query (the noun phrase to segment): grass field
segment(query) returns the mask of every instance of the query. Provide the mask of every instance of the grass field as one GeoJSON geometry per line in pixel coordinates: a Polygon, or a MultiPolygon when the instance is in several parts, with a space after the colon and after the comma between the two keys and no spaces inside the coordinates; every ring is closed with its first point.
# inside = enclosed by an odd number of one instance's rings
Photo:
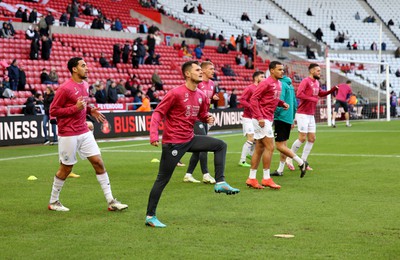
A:
{"type": "MultiPolygon", "coordinates": [[[[81,161],[74,167],[74,172],[80,174],[82,178],[67,180],[60,197],[63,204],[70,208],[71,212],[51,212],[47,208],[53,177],[58,167],[57,146],[36,146],[0,147],[1,194],[0,199],[0,259],[209,259],[400,259],[400,172],[399,168],[400,152],[400,121],[387,122],[354,122],[352,129],[340,124],[334,129],[318,125],[317,140],[309,159],[310,165],[315,169],[300,180],[299,171],[291,172],[285,169],[284,177],[274,177],[275,182],[283,186],[280,190],[253,190],[244,186],[249,169],[237,166],[244,139],[238,132],[216,135],[228,143],[226,173],[227,181],[233,186],[241,189],[240,195],[230,196],[214,193],[212,186],[201,184],[187,184],[182,182],[186,167],[177,168],[160,201],[157,217],[169,226],[163,230],[145,227],[144,221],[148,195],[157,174],[158,163],[150,163],[151,158],[160,158],[160,149],[150,146],[147,141],[99,142],[110,177],[114,196],[123,202],[129,204],[129,209],[123,212],[108,212],[103,194],[88,161],[81,161]],[[274,238],[274,234],[295,234],[293,239],[274,238]],[[37,176],[37,181],[27,181],[29,175],[37,176]]],[[[278,154],[274,153],[272,171],[278,166],[278,154]]],[[[209,154],[209,165],[212,170],[213,156],[209,154]]],[[[188,163],[190,153],[183,158],[183,163],[188,163]]],[[[200,178],[200,172],[197,168],[194,177],[200,178]]],[[[290,145],[298,134],[293,132],[290,145]]],[[[259,169],[258,180],[262,177],[259,169]]]]}

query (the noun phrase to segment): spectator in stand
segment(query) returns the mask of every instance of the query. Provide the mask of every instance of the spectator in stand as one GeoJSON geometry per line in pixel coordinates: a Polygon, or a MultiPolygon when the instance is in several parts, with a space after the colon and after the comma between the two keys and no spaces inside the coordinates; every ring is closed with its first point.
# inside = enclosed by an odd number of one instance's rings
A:
{"type": "Polygon", "coordinates": [[[36,92],[34,95],[35,102],[34,100],[34,102],[36,106],[35,107],[37,114],[43,115],[44,113],[44,111],[43,96],[41,92],[36,92]]]}
{"type": "Polygon", "coordinates": [[[52,45],[52,40],[50,38],[46,36],[42,36],[42,48],[41,55],[43,60],[49,60],[50,58],[51,51],[52,45]]]}
{"type": "Polygon", "coordinates": [[[34,97],[32,96],[30,97],[28,97],[26,102],[24,103],[25,107],[23,108],[23,112],[25,116],[30,115],[36,115],[37,113],[35,106],[34,99],[34,97]]]}
{"type": "Polygon", "coordinates": [[[147,44],[148,50],[147,48],[149,56],[153,56],[153,55],[155,51],[156,40],[155,39],[154,34],[150,34],[150,32],[147,36],[147,44]]]}
{"type": "Polygon", "coordinates": [[[178,51],[178,56],[181,57],[185,58],[186,59],[192,59],[192,55],[190,50],[187,46],[183,46],[179,52],[178,51]]]}
{"type": "Polygon", "coordinates": [[[360,16],[358,10],[355,15],[355,20],[360,20],[360,16]]]}
{"type": "Polygon", "coordinates": [[[397,115],[396,107],[397,105],[398,100],[397,99],[396,93],[393,91],[391,91],[390,96],[390,116],[392,117],[396,117],[397,115]]]}
{"type": "Polygon", "coordinates": [[[148,33],[151,34],[155,34],[159,31],[161,30],[156,26],[154,24],[150,26],[148,30],[148,33]]]}
{"type": "Polygon", "coordinates": [[[91,25],[91,29],[99,29],[99,18],[97,17],[95,17],[92,22],[91,25]]]}
{"type": "Polygon", "coordinates": [[[353,45],[352,43],[352,48],[353,50],[357,50],[358,49],[358,45],[356,41],[354,41],[353,45]]]}
{"type": "Polygon", "coordinates": [[[393,20],[391,18],[388,22],[388,26],[393,26],[394,24],[393,20]]]}
{"type": "Polygon", "coordinates": [[[285,39],[282,44],[282,47],[290,47],[290,44],[289,39],[285,39]]]}
{"type": "Polygon", "coordinates": [[[138,63],[139,65],[144,64],[144,59],[146,55],[146,49],[144,45],[143,44],[143,40],[141,38],[137,38],[137,50],[136,54],[137,54],[138,63]]]}
{"type": "Polygon", "coordinates": [[[352,47],[350,41],[349,41],[346,46],[348,50],[351,50],[352,47]]]}
{"type": "Polygon", "coordinates": [[[116,87],[117,85],[115,81],[111,81],[111,83],[108,89],[107,98],[107,103],[117,103],[118,99],[118,95],[116,87]]]}
{"type": "Polygon", "coordinates": [[[125,83],[123,79],[121,79],[116,86],[118,96],[129,96],[130,94],[125,87],[125,83]]]}
{"type": "Polygon", "coordinates": [[[311,45],[307,45],[306,50],[306,55],[308,59],[316,59],[316,57],[314,51],[311,50],[311,45]]]}
{"type": "Polygon", "coordinates": [[[122,49],[122,60],[124,64],[127,64],[129,59],[129,55],[131,51],[130,44],[129,40],[127,40],[124,45],[122,49]]]}
{"type": "Polygon", "coordinates": [[[163,6],[161,4],[158,9],[158,12],[164,15],[166,15],[166,12],[163,6]]]}
{"type": "Polygon", "coordinates": [[[12,98],[14,96],[12,90],[10,88],[10,83],[9,78],[8,76],[4,76],[2,84],[3,84],[3,88],[6,89],[10,90],[8,91],[6,91],[10,94],[6,96],[4,94],[6,93],[3,93],[3,97],[12,98]]]}
{"type": "Polygon", "coordinates": [[[236,89],[234,88],[233,87],[232,92],[229,99],[229,108],[237,108],[237,100],[236,89]]]}
{"type": "Polygon", "coordinates": [[[222,42],[223,41],[225,41],[224,32],[221,30],[220,34],[218,36],[218,40],[222,42]]]}
{"type": "Polygon", "coordinates": [[[245,65],[245,68],[248,69],[254,69],[254,65],[252,61],[252,58],[249,57],[245,65]]]}
{"type": "Polygon", "coordinates": [[[75,15],[70,15],[68,22],[68,26],[71,27],[75,27],[76,25],[76,20],[74,16],[75,15]]]}
{"type": "Polygon", "coordinates": [[[139,68],[139,59],[137,55],[138,50],[138,46],[137,41],[134,41],[134,43],[132,47],[131,58],[132,67],[135,69],[139,68]]]}
{"type": "Polygon", "coordinates": [[[29,21],[29,16],[28,9],[25,9],[23,13],[22,12],[22,16],[21,18],[23,23],[28,23],[29,21]]]}
{"type": "Polygon", "coordinates": [[[148,29],[146,24],[143,22],[142,21],[139,25],[139,33],[148,33],[148,29]]]}
{"type": "Polygon", "coordinates": [[[142,91],[137,91],[134,96],[134,100],[133,102],[134,104],[133,109],[136,110],[142,105],[142,95],[143,95],[142,91]]]}
{"type": "Polygon", "coordinates": [[[241,56],[239,53],[235,58],[235,61],[236,65],[240,65],[240,64],[241,60],[240,62],[241,56]]]}
{"type": "Polygon", "coordinates": [[[200,44],[200,48],[203,49],[205,45],[205,42],[207,38],[207,36],[204,30],[201,30],[197,38],[199,39],[200,44]]]}
{"type": "Polygon", "coordinates": [[[45,145],[50,144],[49,138],[50,134],[49,132],[48,134],[48,123],[50,122],[52,130],[53,136],[53,144],[58,142],[57,141],[57,133],[56,124],[53,119],[52,121],[50,118],[50,106],[54,98],[55,93],[54,92],[53,88],[51,86],[47,86],[46,89],[44,96],[43,102],[44,110],[43,125],[44,139],[45,137],[44,143],[45,145]]]}
{"type": "Polygon", "coordinates": [[[397,77],[400,77],[400,69],[397,69],[395,73],[396,78],[397,77]]]}
{"type": "Polygon", "coordinates": [[[236,75],[232,69],[229,64],[225,64],[221,69],[225,77],[226,76],[236,76],[236,75]]]}
{"type": "Polygon", "coordinates": [[[110,68],[111,66],[110,64],[105,57],[104,53],[102,51],[101,56],[99,60],[99,62],[102,68],[110,68]]]}
{"type": "Polygon", "coordinates": [[[398,47],[395,52],[394,56],[396,57],[394,58],[400,58],[400,47],[398,47]]]}
{"type": "Polygon", "coordinates": [[[386,44],[387,43],[383,42],[381,44],[381,49],[382,51],[386,51],[386,44]]]}
{"type": "Polygon", "coordinates": [[[217,109],[223,109],[227,108],[228,98],[225,88],[220,88],[219,92],[217,94],[218,98],[217,103],[217,109]]]}
{"type": "Polygon", "coordinates": [[[370,47],[370,50],[377,51],[377,44],[374,42],[373,42],[370,47]]]}
{"type": "Polygon", "coordinates": [[[298,46],[298,40],[296,38],[292,38],[290,42],[290,47],[292,47],[297,48],[298,46]]]}
{"type": "Polygon", "coordinates": [[[323,33],[321,29],[322,28],[318,28],[315,33],[315,36],[317,40],[317,42],[322,42],[322,38],[324,34],[323,33]]]}
{"type": "Polygon", "coordinates": [[[336,29],[335,25],[333,21],[331,21],[330,28],[332,31],[336,31],[336,29]]]}
{"type": "Polygon", "coordinates": [[[203,15],[204,13],[201,3],[199,3],[197,7],[198,13],[198,14],[203,15]]]}
{"type": "Polygon", "coordinates": [[[68,14],[65,12],[60,16],[59,21],[60,26],[67,26],[68,24],[68,14]]]}
{"type": "Polygon", "coordinates": [[[197,59],[201,59],[203,55],[204,55],[200,46],[201,45],[197,45],[195,49],[194,50],[195,55],[197,59]]]}
{"type": "Polygon", "coordinates": [[[223,41],[221,42],[220,42],[218,47],[217,48],[217,53],[220,53],[225,54],[229,53],[229,49],[227,47],[225,42],[223,41]]]}
{"type": "Polygon", "coordinates": [[[118,43],[113,46],[113,63],[115,67],[118,63],[120,63],[121,59],[121,47],[119,43],[118,43]]]}
{"type": "Polygon", "coordinates": [[[51,12],[49,11],[46,17],[45,18],[46,23],[48,27],[48,33],[49,31],[48,35],[51,35],[51,31],[53,24],[54,26],[55,20],[51,12]]]}
{"type": "Polygon", "coordinates": [[[123,26],[122,23],[119,18],[116,18],[112,27],[111,30],[117,31],[121,31],[123,30],[123,26]]]}
{"type": "Polygon", "coordinates": [[[30,55],[30,59],[33,60],[37,60],[39,58],[40,42],[40,37],[38,32],[38,28],[36,25],[35,30],[34,37],[31,42],[30,55]]]}
{"type": "Polygon", "coordinates": [[[310,8],[309,7],[306,13],[307,16],[313,16],[312,12],[310,8]]]}
{"type": "Polygon", "coordinates": [[[37,21],[37,10],[35,7],[31,12],[29,16],[29,23],[36,23],[37,21]]]}
{"type": "Polygon", "coordinates": [[[158,73],[158,69],[155,69],[151,79],[152,80],[152,84],[155,88],[157,90],[163,90],[163,83],[158,73]]]}
{"type": "Polygon", "coordinates": [[[18,59],[14,59],[11,64],[8,68],[8,74],[10,85],[10,89],[14,91],[16,91],[18,87],[19,77],[18,59]]]}
{"type": "Polygon", "coordinates": [[[15,17],[18,18],[22,18],[23,14],[22,7],[19,7],[16,13],[15,12],[15,17]]]}
{"type": "Polygon", "coordinates": [[[51,80],[48,73],[46,68],[43,68],[42,71],[41,76],[40,74],[41,84],[58,84],[52,81],[51,80]]]}
{"type": "MultiPolygon", "coordinates": [[[[159,103],[160,101],[156,96],[155,92],[156,90],[155,86],[153,84],[148,90],[146,94],[148,97],[151,103],[159,103]]],[[[157,104],[152,104],[151,106],[153,109],[156,108],[157,104]]]]}
{"type": "Polygon", "coordinates": [[[241,21],[247,21],[251,22],[251,21],[247,13],[245,12],[244,11],[241,17],[241,21]]]}
{"type": "Polygon", "coordinates": [[[155,53],[153,53],[151,57],[149,54],[145,60],[144,64],[151,65],[160,65],[159,58],[160,60],[160,55],[155,53]]]}
{"type": "Polygon", "coordinates": [[[100,81],[97,81],[95,84],[96,93],[95,94],[96,103],[100,104],[104,104],[107,103],[107,94],[105,89],[104,82],[100,81]]]}
{"type": "Polygon", "coordinates": [[[9,23],[5,22],[3,24],[2,30],[1,28],[0,34],[2,38],[11,39],[13,38],[13,34],[11,28],[10,30],[10,26],[9,23]]]}
{"type": "Polygon", "coordinates": [[[20,65],[19,68],[19,78],[17,90],[20,91],[21,91],[25,90],[26,80],[26,74],[24,70],[24,66],[22,65],[20,65]]]}
{"type": "Polygon", "coordinates": [[[49,35],[48,30],[48,26],[47,24],[44,16],[42,16],[39,21],[38,25],[39,27],[40,35],[43,36],[43,35],[47,36],[49,35]]]}
{"type": "Polygon", "coordinates": [[[138,112],[150,112],[152,109],[152,107],[151,107],[149,98],[145,95],[142,95],[142,102],[141,106],[136,109],[135,111],[138,112]]]}
{"type": "Polygon", "coordinates": [[[52,67],[51,71],[50,71],[49,76],[50,80],[54,83],[52,84],[58,84],[58,82],[59,78],[55,67],[52,67]]]}

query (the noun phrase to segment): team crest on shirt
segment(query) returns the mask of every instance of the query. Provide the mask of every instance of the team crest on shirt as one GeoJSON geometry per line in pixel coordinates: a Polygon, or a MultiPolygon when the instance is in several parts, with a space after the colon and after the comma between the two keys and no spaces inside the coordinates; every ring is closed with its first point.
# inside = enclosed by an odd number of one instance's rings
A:
{"type": "Polygon", "coordinates": [[[173,150],[171,154],[173,155],[171,156],[175,156],[173,157],[177,156],[178,152],[177,150],[173,150]]]}
{"type": "Polygon", "coordinates": [[[201,105],[202,103],[202,98],[199,98],[198,100],[201,105]]]}

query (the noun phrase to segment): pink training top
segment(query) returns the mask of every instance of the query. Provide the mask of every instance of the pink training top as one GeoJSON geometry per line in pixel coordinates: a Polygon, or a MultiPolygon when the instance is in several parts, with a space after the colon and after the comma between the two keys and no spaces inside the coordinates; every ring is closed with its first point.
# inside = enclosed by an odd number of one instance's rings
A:
{"type": "Polygon", "coordinates": [[[316,106],[318,101],[319,97],[323,97],[328,95],[335,91],[338,88],[334,87],[328,91],[323,91],[320,87],[319,81],[313,78],[307,77],[302,80],[297,90],[296,96],[299,100],[299,104],[298,106],[297,113],[302,114],[311,115],[315,115],[316,106]]]}
{"type": "Polygon", "coordinates": [[[241,115],[245,118],[252,118],[252,111],[250,101],[250,99],[253,94],[253,93],[257,86],[254,83],[245,88],[245,89],[242,94],[240,99],[240,103],[243,107],[244,108],[243,115],[241,115]]]}
{"type": "Polygon", "coordinates": [[[216,93],[214,83],[212,80],[208,80],[206,83],[206,81],[202,81],[202,82],[198,84],[198,89],[199,89],[205,93],[207,97],[211,100],[214,94],[216,93]]]}
{"type": "Polygon", "coordinates": [[[58,131],[58,136],[74,136],[82,134],[88,132],[89,130],[86,123],[86,114],[91,112],[90,107],[79,111],[76,105],[78,98],[82,97],[85,101],[88,96],[88,91],[89,87],[87,82],[77,83],[71,79],[69,79],[62,84],[57,90],[53,101],[50,107],[50,114],[52,117],[56,117],[57,121],[58,131]]]}
{"type": "Polygon", "coordinates": [[[283,106],[284,102],[279,99],[281,94],[281,82],[275,79],[270,76],[259,83],[258,87],[254,90],[253,94],[250,99],[250,102],[253,114],[252,118],[259,120],[266,119],[272,122],[274,117],[274,112],[277,106],[283,106]]]}
{"type": "Polygon", "coordinates": [[[176,144],[188,142],[194,137],[194,125],[195,121],[199,120],[206,123],[208,117],[209,99],[204,92],[198,89],[193,91],[188,89],[185,84],[169,91],[158,105],[154,111],[151,119],[150,134],[150,143],[159,140],[158,133],[159,126],[162,120],[165,118],[164,125],[162,143],[171,143],[176,144]]]}
{"type": "Polygon", "coordinates": [[[337,100],[341,101],[346,102],[349,96],[352,92],[352,90],[350,86],[347,84],[343,83],[338,86],[340,88],[337,90],[336,99],[337,100]]]}

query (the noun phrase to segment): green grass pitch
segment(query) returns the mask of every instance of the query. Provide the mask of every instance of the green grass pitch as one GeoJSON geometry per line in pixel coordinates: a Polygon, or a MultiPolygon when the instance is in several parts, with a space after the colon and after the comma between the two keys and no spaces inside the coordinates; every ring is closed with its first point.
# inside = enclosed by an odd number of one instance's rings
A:
{"type": "MultiPolygon", "coordinates": [[[[274,177],[275,182],[283,186],[280,190],[255,190],[247,188],[245,182],[250,170],[237,166],[244,138],[238,131],[214,136],[228,142],[226,177],[229,184],[242,190],[239,195],[231,196],[214,193],[213,186],[202,184],[188,184],[182,182],[186,167],[177,168],[160,201],[157,213],[158,218],[169,226],[164,229],[154,229],[144,226],[146,208],[149,192],[157,175],[158,163],[150,163],[151,159],[161,157],[160,148],[150,146],[147,140],[137,141],[105,142],[99,143],[110,178],[114,196],[130,206],[125,212],[108,212],[105,200],[90,164],[86,161],[79,161],[72,171],[82,176],[77,179],[68,179],[61,193],[60,199],[63,204],[70,208],[71,212],[54,212],[47,210],[53,177],[58,167],[57,146],[36,146],[0,147],[0,224],[0,259],[217,259],[400,259],[400,121],[384,122],[361,122],[354,122],[352,129],[340,124],[335,129],[322,125],[317,127],[317,139],[308,161],[314,170],[300,180],[298,170],[290,172],[286,169],[283,177],[274,177]],[[294,234],[292,239],[276,238],[274,234],[294,234]],[[27,181],[29,175],[37,176],[37,181],[27,181]]],[[[278,155],[275,151],[272,163],[272,172],[278,165],[278,155]]],[[[213,155],[209,153],[209,169],[213,169],[213,155]]],[[[298,134],[293,130],[289,144],[293,143],[298,134]]],[[[184,163],[188,164],[190,153],[183,158],[184,163]]],[[[194,177],[201,179],[200,172],[197,168],[194,177]]],[[[261,166],[258,172],[258,180],[262,177],[261,166]]]]}

